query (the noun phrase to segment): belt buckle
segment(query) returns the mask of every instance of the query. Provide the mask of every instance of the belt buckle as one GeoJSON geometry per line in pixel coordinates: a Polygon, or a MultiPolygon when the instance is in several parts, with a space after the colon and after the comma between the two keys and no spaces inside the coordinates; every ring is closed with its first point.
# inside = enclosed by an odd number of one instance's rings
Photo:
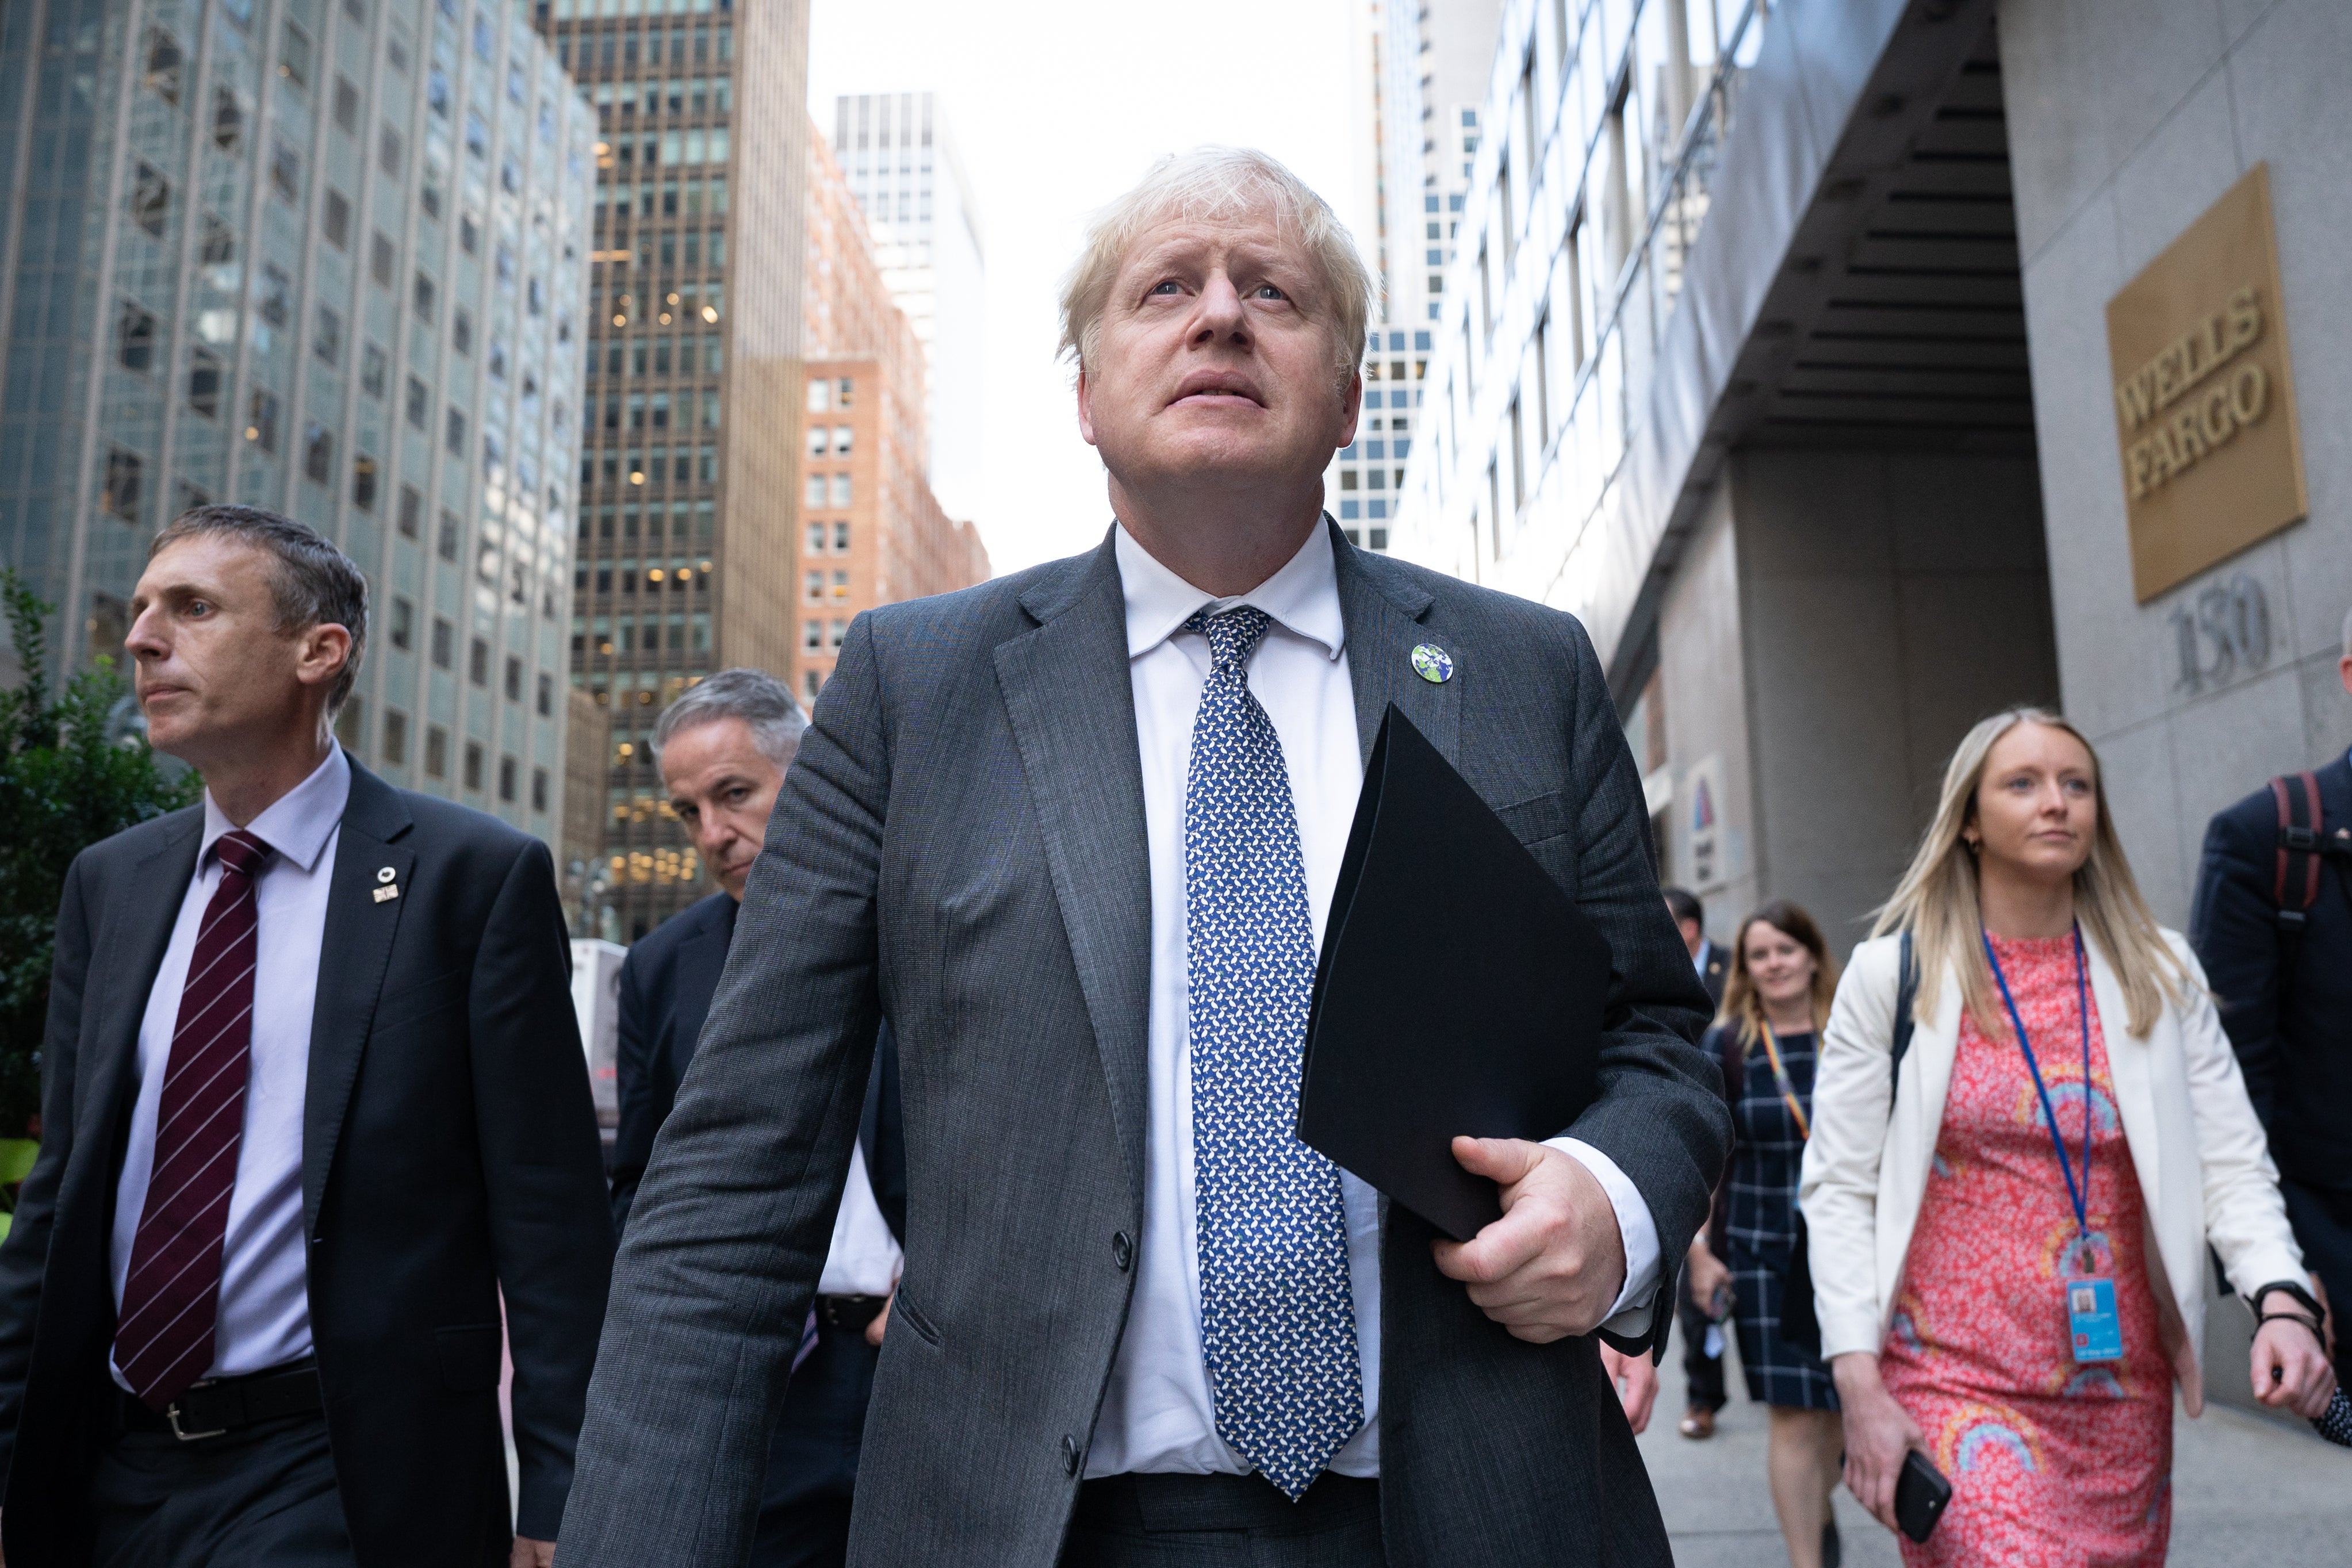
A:
{"type": "MultiPolygon", "coordinates": [[[[188,1431],[182,1428],[182,1416],[178,1401],[174,1400],[166,1409],[164,1413],[173,1434],[178,1441],[191,1442],[226,1435],[229,1429],[226,1427],[202,1431],[188,1431]]],[[[190,1391],[208,1385],[207,1382],[191,1385],[190,1391]]]]}

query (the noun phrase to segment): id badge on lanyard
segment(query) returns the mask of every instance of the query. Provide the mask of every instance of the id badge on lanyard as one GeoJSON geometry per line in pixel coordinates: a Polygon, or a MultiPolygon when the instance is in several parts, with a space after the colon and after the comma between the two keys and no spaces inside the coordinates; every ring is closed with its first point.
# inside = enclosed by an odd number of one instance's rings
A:
{"type": "MultiPolygon", "coordinates": [[[[2012,995],[1988,934],[1982,937],[1985,952],[2011,1017],[2020,1047],[2032,1074],[2077,1222],[2075,1245],[2066,1249],[2066,1256],[2089,1258],[2087,1212],[2093,1129],[2086,963],[2079,926],[2074,934],[2083,1050],[2084,1140],[2079,1186],[2051,1100],[2012,995]]],[[[2078,1365],[2122,1360],[2124,1350],[2114,1280],[2098,1277],[2064,1279],[2062,1283],[2071,1354],[2078,1365]]]]}

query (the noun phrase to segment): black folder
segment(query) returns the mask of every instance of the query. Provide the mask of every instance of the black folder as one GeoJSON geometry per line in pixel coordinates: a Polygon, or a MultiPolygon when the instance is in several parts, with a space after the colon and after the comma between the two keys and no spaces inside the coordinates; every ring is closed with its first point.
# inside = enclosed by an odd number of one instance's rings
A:
{"type": "Polygon", "coordinates": [[[1311,1007],[1296,1133],[1302,1140],[1458,1241],[1501,1217],[1497,1186],[1464,1170],[1450,1152],[1454,1135],[1546,1139],[1564,1132],[1596,1095],[1598,1041],[1612,969],[1607,942],[1494,811],[1392,703],[1371,753],[1326,927],[1311,1007]]]}

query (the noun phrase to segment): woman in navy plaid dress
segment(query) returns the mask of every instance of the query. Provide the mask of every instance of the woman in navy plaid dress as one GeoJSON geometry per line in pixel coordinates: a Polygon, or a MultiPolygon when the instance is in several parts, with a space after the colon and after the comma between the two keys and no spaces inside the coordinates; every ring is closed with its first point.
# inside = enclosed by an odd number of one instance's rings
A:
{"type": "Polygon", "coordinates": [[[1750,1398],[1770,1409],[1768,1470],[1792,1568],[1836,1563],[1839,1550],[1830,1506],[1841,1444],[1839,1405],[1830,1374],[1819,1356],[1788,1343],[1781,1332],[1797,1218],[1796,1197],[1810,1118],[1816,1045],[1835,987],[1835,969],[1815,921],[1791,902],[1774,901],[1747,917],[1735,938],[1721,1015],[1706,1043],[1721,1062],[1737,1138],[1728,1176],[1727,1259],[1716,1260],[1701,1235],[1689,1255],[1695,1294],[1728,1272],[1740,1359],[1750,1398]]]}

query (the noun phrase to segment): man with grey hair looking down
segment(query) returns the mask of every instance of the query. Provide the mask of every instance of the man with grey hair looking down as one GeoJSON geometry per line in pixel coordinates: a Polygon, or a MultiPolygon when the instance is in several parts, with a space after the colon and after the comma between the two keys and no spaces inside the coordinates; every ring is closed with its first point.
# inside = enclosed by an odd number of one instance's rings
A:
{"type": "MultiPolygon", "coordinates": [[[[764,671],[739,667],[717,672],[691,686],[657,716],[651,739],[670,805],[719,891],[680,912],[633,946],[620,970],[616,1067],[619,1114],[612,1172],[614,1227],[625,1231],[644,1169],[691,1059],[732,940],[747,877],[806,722],[787,687],[764,671]]],[[[826,1257],[769,1450],[751,1557],[755,1568],[837,1568],[844,1560],[862,1429],[899,1262],[905,1224],[903,1143],[894,1051],[885,1031],[869,1074],[866,1104],[826,1257]]]]}
{"type": "Polygon", "coordinates": [[[1538,1565],[1670,1562],[1663,1524],[1593,1335],[1654,1348],[1669,1318],[1660,1260],[1678,1256],[1703,1217],[1729,1136],[1712,1069],[1693,1044],[1706,1002],[1655,884],[1640,784],[1591,645],[1572,618],[1352,549],[1321,510],[1323,469],[1355,428],[1370,279],[1328,205],[1264,154],[1213,147],[1164,162],[1099,218],[1062,296],[1080,431],[1102,455],[1114,522],[1095,551],[956,594],[876,610],[856,621],[777,803],[696,1062],[646,1176],[619,1265],[563,1547],[567,1566],[741,1558],[755,1512],[760,1441],[818,1270],[877,1016],[900,1040],[908,1134],[909,1242],[866,1433],[849,1555],[853,1563],[1538,1565]],[[1392,700],[1454,763],[1609,940],[1613,971],[1593,1105],[1550,1142],[1457,1139],[1456,1158],[1499,1186],[1504,1217],[1459,1245],[1336,1168],[1291,1135],[1314,959],[1374,732],[1392,700]]]}

